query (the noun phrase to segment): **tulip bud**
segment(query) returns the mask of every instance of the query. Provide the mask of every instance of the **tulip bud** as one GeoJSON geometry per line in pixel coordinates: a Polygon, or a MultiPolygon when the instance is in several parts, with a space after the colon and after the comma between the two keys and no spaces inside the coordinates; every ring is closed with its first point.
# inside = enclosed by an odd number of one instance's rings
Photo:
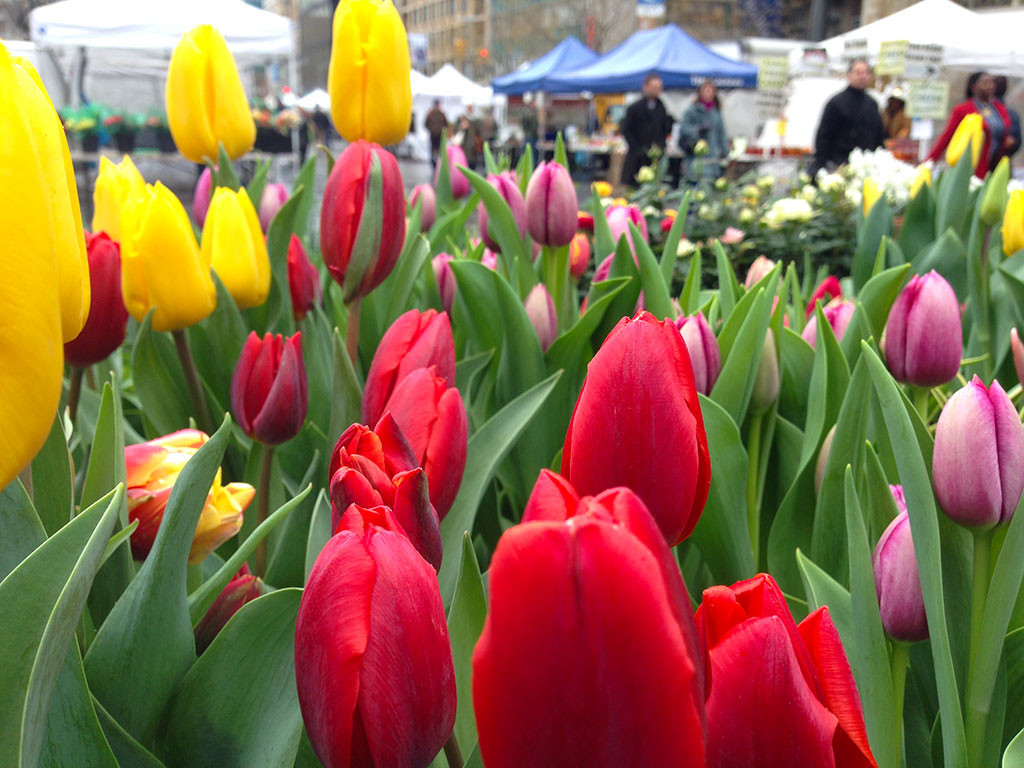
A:
{"type": "Polygon", "coordinates": [[[632,319],[624,318],[614,328],[591,361],[566,435],[562,457],[562,472],[579,492],[592,495],[610,487],[623,486],[633,489],[651,511],[670,547],[685,539],[695,527],[708,497],[711,470],[706,436],[689,354],[672,320],[661,321],[641,310],[632,319]]]}
{"type": "Polygon", "coordinates": [[[578,211],[578,203],[574,185],[568,171],[560,164],[553,162],[542,162],[536,169],[529,181],[526,194],[526,209],[530,235],[538,243],[556,247],[566,245],[571,241],[576,230],[576,219],[578,211]]]}
{"type": "Polygon", "coordinates": [[[450,385],[432,367],[413,370],[399,381],[385,406],[385,416],[389,413],[400,430],[407,438],[417,465],[424,469],[429,483],[429,496],[439,518],[443,520],[455,499],[460,486],[466,461],[468,428],[466,411],[458,390],[450,385]]]}
{"type": "Polygon", "coordinates": [[[929,387],[944,384],[955,377],[960,367],[962,335],[959,305],[953,289],[943,277],[933,270],[926,274],[912,277],[895,301],[888,318],[885,331],[885,357],[891,373],[898,381],[922,387],[929,387]]]}
{"type": "MultiPolygon", "coordinates": [[[[461,167],[468,167],[468,162],[465,153],[460,146],[452,143],[445,144],[452,197],[457,200],[465,197],[469,194],[470,188],[469,182],[465,175],[456,168],[461,167]]],[[[440,179],[441,165],[440,158],[435,170],[434,181],[434,187],[437,187],[440,179]]]]}
{"type": "Polygon", "coordinates": [[[1019,417],[1010,399],[996,380],[988,389],[976,375],[971,382],[951,396],[944,406],[936,428],[932,467],[936,496],[943,511],[960,525],[983,529],[1010,522],[1024,487],[1024,434],[1019,417]]]}
{"type": "Polygon", "coordinates": [[[762,412],[770,408],[778,398],[780,387],[780,380],[777,351],[774,334],[771,328],[767,328],[752,394],[750,406],[753,413],[762,412]]]}
{"type": "Polygon", "coordinates": [[[157,331],[180,330],[199,322],[211,314],[216,305],[216,291],[210,271],[209,255],[201,252],[196,242],[186,211],[176,196],[158,181],[155,186],[147,185],[144,195],[126,205],[122,219],[122,290],[126,308],[137,321],[142,322],[149,311],[154,308],[153,329],[157,331]]]}
{"type": "MultiPolygon", "coordinates": [[[[837,341],[842,339],[855,311],[855,303],[840,298],[831,300],[822,310],[824,315],[832,329],[837,341]]],[[[817,326],[817,314],[812,314],[800,335],[812,348],[816,348],[817,326]]]]}
{"type": "Polygon", "coordinates": [[[421,203],[421,232],[427,232],[433,225],[436,219],[436,194],[433,187],[429,184],[426,183],[415,186],[409,198],[409,210],[413,209],[419,201],[421,203]]]}
{"type": "Polygon", "coordinates": [[[86,233],[91,287],[91,301],[89,315],[85,325],[77,337],[64,345],[64,355],[69,364],[79,367],[86,367],[101,361],[119,347],[124,340],[128,315],[122,298],[120,249],[117,243],[102,232],[98,234],[86,233]]]}
{"type": "Polygon", "coordinates": [[[829,275],[816,287],[809,300],[805,312],[805,317],[810,319],[815,313],[815,307],[819,300],[827,304],[830,300],[842,297],[842,291],[841,286],[837,278],[833,275],[829,275]]]}
{"type": "Polygon", "coordinates": [[[702,312],[697,312],[694,316],[678,318],[675,323],[689,354],[697,390],[700,394],[709,395],[722,368],[721,355],[717,340],[702,312]]]}
{"type": "Polygon", "coordinates": [[[901,486],[890,486],[901,510],[888,526],[876,545],[872,558],[874,575],[883,628],[890,637],[904,642],[915,642],[927,639],[928,629],[923,595],[914,550],[909,517],[903,497],[901,486]]]}
{"type": "Polygon", "coordinates": [[[119,242],[121,237],[121,216],[123,207],[128,199],[140,196],[144,193],[145,182],[129,156],[125,155],[120,163],[116,165],[105,156],[100,156],[100,165],[93,191],[94,211],[92,221],[92,231],[97,234],[104,232],[113,240],[119,242]]]}
{"type": "Polygon", "coordinates": [[[577,280],[584,275],[589,265],[591,253],[589,239],[585,233],[579,232],[573,238],[569,246],[569,267],[570,275],[577,280]]]}
{"type": "Polygon", "coordinates": [[[979,157],[985,140],[983,119],[981,113],[971,113],[963,117],[947,147],[945,158],[947,164],[951,167],[956,165],[964,151],[971,146],[971,168],[977,168],[979,157]]]}
{"type": "Polygon", "coordinates": [[[1010,168],[1009,157],[1004,156],[999,162],[989,178],[982,198],[979,216],[982,222],[989,226],[993,226],[1002,220],[1007,202],[1008,194],[1007,186],[1010,175],[1010,168]]]}
{"type": "Polygon", "coordinates": [[[276,445],[290,440],[301,430],[307,411],[308,395],[306,373],[303,361],[300,332],[287,339],[280,335],[266,334],[263,340],[253,331],[244,345],[233,375],[231,389],[232,409],[237,423],[248,436],[266,445],[276,445]]]}
{"type": "Polygon", "coordinates": [[[214,601],[194,630],[196,654],[201,655],[209,646],[217,635],[241,607],[262,595],[262,581],[251,573],[247,564],[244,564],[235,576],[225,587],[214,601]]]}
{"type": "Polygon", "coordinates": [[[493,271],[497,271],[497,255],[489,249],[485,249],[481,256],[481,264],[489,269],[493,271]]]}
{"type": "Polygon", "coordinates": [[[630,205],[614,206],[607,214],[607,219],[614,243],[618,242],[623,234],[627,234],[627,239],[630,244],[631,250],[635,252],[635,249],[630,232],[629,225],[631,223],[638,227],[645,242],[648,242],[648,230],[646,220],[637,207],[630,205]]]}
{"type": "Polygon", "coordinates": [[[1018,382],[1024,382],[1024,346],[1020,339],[1016,328],[1011,328],[1011,345],[1012,355],[1016,372],[1018,377],[1018,382]]]}
{"type": "Polygon", "coordinates": [[[882,197],[882,192],[877,183],[873,178],[869,177],[864,180],[862,195],[862,207],[863,215],[866,217],[874,206],[882,197]]]}
{"type": "Polygon", "coordinates": [[[440,253],[432,258],[431,264],[443,306],[447,313],[451,313],[457,285],[455,276],[449,262],[455,258],[449,253],[440,253]]]}
{"type": "Polygon", "coordinates": [[[206,166],[201,173],[194,190],[193,199],[193,217],[197,224],[201,229],[204,225],[205,221],[211,201],[212,187],[212,173],[210,167],[206,166]]]}
{"type": "MultiPolygon", "coordinates": [[[[526,231],[527,207],[513,175],[508,170],[496,175],[488,175],[487,179],[499,193],[508,205],[511,211],[520,236],[525,237],[526,231]]],[[[485,205],[481,202],[478,206],[477,213],[481,237],[488,248],[500,252],[500,246],[488,230],[488,216],[485,205]]]]}
{"type": "Polygon", "coordinates": [[[332,42],[328,73],[328,91],[330,95],[331,116],[338,133],[349,142],[364,140],[383,145],[398,144],[408,133],[412,111],[411,70],[408,41],[402,19],[391,0],[341,0],[334,11],[332,42]]]}
{"type": "MultiPolygon", "coordinates": [[[[130,539],[133,556],[138,560],[144,560],[153,545],[174,485],[186,463],[209,438],[205,433],[192,429],[186,429],[145,442],[125,447],[127,493],[129,520],[138,520],[139,524],[130,539]]],[[[255,495],[255,488],[242,482],[221,486],[221,475],[218,471],[206,499],[193,539],[188,560],[190,564],[199,563],[211,552],[242,529],[244,511],[255,495]]]]}
{"type": "Polygon", "coordinates": [[[273,219],[289,198],[289,194],[287,186],[281,183],[267,183],[264,188],[259,208],[259,220],[263,233],[267,233],[273,219]]]}
{"type": "Polygon", "coordinates": [[[557,312],[552,297],[542,282],[538,283],[531,290],[524,302],[524,307],[539,340],[542,352],[546,352],[558,335],[558,321],[557,312]]]}
{"type": "Polygon", "coordinates": [[[242,156],[254,146],[256,132],[255,125],[235,62],[221,33],[210,25],[200,25],[185,33],[173,51],[168,71],[165,95],[168,123],[173,138],[181,154],[192,162],[201,163],[206,158],[217,160],[219,153],[219,145],[223,145],[228,156],[233,160],[242,156]]]}
{"type": "Polygon", "coordinates": [[[1008,202],[1006,206],[1001,230],[1003,246],[1003,251],[1006,256],[1012,256],[1024,248],[1024,190],[1017,189],[1010,193],[1008,202]]]}
{"type": "MultiPolygon", "coordinates": [[[[321,243],[324,260],[332,276],[342,288],[344,302],[348,303],[369,293],[389,276],[398,258],[405,238],[404,191],[398,163],[394,156],[378,145],[361,140],[347,146],[335,164],[326,185],[321,212],[321,243]]],[[[349,5],[368,4],[371,0],[350,0],[349,5]]],[[[338,6],[340,14],[344,4],[338,6]]]]}
{"type": "Polygon", "coordinates": [[[612,185],[606,181],[594,181],[591,186],[594,194],[600,198],[610,197],[612,195],[613,189],[612,185]]]}
{"type": "Polygon", "coordinates": [[[440,751],[452,732],[456,714],[456,685],[449,636],[437,576],[409,542],[391,511],[385,507],[368,509],[353,505],[344,514],[336,531],[316,559],[303,592],[295,628],[295,670],[300,708],[311,745],[319,760],[327,767],[428,766],[440,751]]]}
{"type": "Polygon", "coordinates": [[[578,231],[585,232],[591,234],[594,232],[594,219],[593,215],[580,210],[577,217],[577,227],[578,231]]]}
{"type": "Polygon", "coordinates": [[[751,264],[747,273],[744,284],[745,289],[748,291],[770,273],[775,266],[776,262],[763,255],[759,255],[751,264]]]}
{"type": "Polygon", "coordinates": [[[320,304],[322,297],[322,289],[319,273],[308,257],[300,239],[292,233],[287,254],[287,261],[289,288],[291,298],[293,315],[297,323],[301,322],[307,313],[320,304]]]}
{"type": "Polygon", "coordinates": [[[271,270],[265,241],[257,214],[245,189],[235,191],[227,187],[218,187],[214,192],[203,229],[201,243],[203,259],[209,263],[240,309],[260,306],[265,302],[270,290],[271,270]]]}
{"type": "Polygon", "coordinates": [[[836,425],[834,424],[826,435],[820,448],[816,464],[814,480],[815,488],[815,495],[819,494],[821,485],[823,481],[831,448],[835,433],[836,425]]]}
{"type": "Polygon", "coordinates": [[[910,190],[910,198],[914,199],[923,186],[931,187],[932,183],[932,176],[930,167],[927,165],[921,165],[916,176],[911,185],[910,190]]]}

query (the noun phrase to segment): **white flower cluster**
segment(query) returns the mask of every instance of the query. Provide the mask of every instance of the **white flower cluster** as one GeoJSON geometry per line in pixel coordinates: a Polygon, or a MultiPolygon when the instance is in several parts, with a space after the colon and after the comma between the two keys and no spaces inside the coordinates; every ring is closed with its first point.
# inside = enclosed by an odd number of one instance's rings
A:
{"type": "Polygon", "coordinates": [[[812,218],[814,214],[813,208],[806,199],[791,197],[776,200],[763,215],[762,220],[766,226],[772,229],[780,229],[785,223],[796,222],[805,222],[812,218]]]}
{"type": "Polygon", "coordinates": [[[889,150],[881,149],[866,151],[858,148],[851,152],[847,165],[840,169],[840,173],[846,182],[845,196],[855,205],[861,205],[863,182],[869,177],[873,179],[885,196],[890,205],[900,208],[905,206],[909,201],[909,190],[918,173],[918,168],[899,160],[889,150]]]}

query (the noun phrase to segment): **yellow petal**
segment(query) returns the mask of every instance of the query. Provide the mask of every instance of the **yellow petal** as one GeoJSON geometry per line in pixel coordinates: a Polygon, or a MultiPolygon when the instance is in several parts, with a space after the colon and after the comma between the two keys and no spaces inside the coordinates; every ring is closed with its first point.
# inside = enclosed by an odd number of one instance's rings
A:
{"type": "Polygon", "coordinates": [[[913,199],[920,190],[922,186],[926,185],[930,187],[932,184],[932,176],[930,168],[926,165],[921,165],[910,189],[910,197],[913,199]]]}
{"type": "Polygon", "coordinates": [[[237,192],[225,187],[220,187],[215,190],[209,209],[202,236],[202,253],[241,309],[261,305],[266,299],[270,285],[270,266],[257,215],[244,189],[237,192]]]}
{"type": "Polygon", "coordinates": [[[213,83],[215,96],[213,118],[213,131],[215,139],[223,143],[230,158],[237,159],[253,148],[255,142],[256,128],[235,61],[224,39],[216,29],[208,27],[209,33],[207,53],[208,80],[213,83]]]}
{"type": "Polygon", "coordinates": [[[1024,190],[1014,190],[1010,196],[1005,209],[1002,228],[1003,252],[1008,256],[1012,256],[1024,247],[1024,190]]]}
{"type": "Polygon", "coordinates": [[[53,190],[46,185],[45,171],[59,165],[59,156],[45,163],[39,152],[58,151],[55,133],[59,128],[53,121],[40,118],[53,109],[25,71],[17,65],[0,44],[0,229],[3,233],[3,248],[0,252],[0,386],[0,434],[4,435],[0,459],[0,487],[4,487],[27,465],[44,442],[54,418],[60,397],[63,362],[61,303],[58,282],[58,261],[53,190]]]}
{"type": "Polygon", "coordinates": [[[222,486],[216,481],[211,490],[199,519],[190,550],[189,563],[194,564],[202,560],[222,543],[238,533],[242,526],[244,518],[244,511],[253,498],[255,491],[253,487],[243,483],[233,483],[227,486],[222,486]]]}
{"type": "Polygon", "coordinates": [[[863,212],[866,217],[871,210],[881,197],[882,193],[876,182],[871,177],[865,179],[863,186],[863,212]]]}

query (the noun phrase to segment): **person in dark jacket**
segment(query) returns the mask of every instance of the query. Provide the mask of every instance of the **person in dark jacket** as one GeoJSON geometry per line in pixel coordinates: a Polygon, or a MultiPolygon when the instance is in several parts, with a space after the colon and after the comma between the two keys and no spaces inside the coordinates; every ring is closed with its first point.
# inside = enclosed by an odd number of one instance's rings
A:
{"type": "Polygon", "coordinates": [[[994,99],[1003,104],[1010,119],[1008,134],[1012,140],[1012,144],[1008,144],[1001,149],[1000,156],[1011,157],[1020,147],[1022,140],[1021,122],[1018,112],[1010,108],[1005,102],[1005,96],[1007,89],[1007,77],[997,75],[994,79],[995,84],[994,99]]]}
{"type": "Polygon", "coordinates": [[[857,58],[850,65],[847,76],[848,87],[828,101],[824,109],[816,136],[814,160],[810,169],[812,177],[821,167],[831,170],[846,163],[853,148],[872,150],[882,146],[884,137],[883,127],[877,103],[866,91],[873,72],[867,62],[857,58]]]}
{"type": "Polygon", "coordinates": [[[446,116],[441,107],[440,100],[435,99],[431,108],[426,115],[424,122],[424,126],[428,132],[430,137],[431,153],[431,162],[436,165],[438,158],[441,144],[442,136],[449,124],[446,116]]]}
{"type": "Polygon", "coordinates": [[[673,121],[660,98],[663,86],[662,78],[655,74],[650,74],[645,77],[642,87],[643,97],[629,106],[619,126],[619,130],[626,141],[628,147],[622,171],[621,183],[628,186],[637,186],[636,175],[640,168],[651,163],[648,153],[652,147],[656,146],[663,150],[668,136],[672,129],[673,121]]]}
{"type": "Polygon", "coordinates": [[[683,114],[679,130],[679,144],[688,156],[686,175],[688,180],[695,182],[702,178],[716,179],[721,176],[729,151],[729,144],[721,112],[721,107],[716,87],[709,79],[700,85],[697,97],[683,114]],[[707,144],[703,155],[696,151],[701,139],[707,144]]]}

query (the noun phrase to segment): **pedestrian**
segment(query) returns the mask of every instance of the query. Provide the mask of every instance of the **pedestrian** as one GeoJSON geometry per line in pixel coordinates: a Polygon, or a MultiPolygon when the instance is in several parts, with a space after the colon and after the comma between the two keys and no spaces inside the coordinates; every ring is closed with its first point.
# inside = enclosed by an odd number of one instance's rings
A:
{"type": "Polygon", "coordinates": [[[488,146],[493,152],[495,144],[498,138],[499,132],[497,121],[493,113],[493,107],[487,106],[483,109],[484,113],[479,123],[479,128],[482,145],[488,146]]]}
{"type": "Polygon", "coordinates": [[[847,162],[850,152],[855,148],[873,150],[883,145],[883,126],[876,101],[865,91],[872,77],[872,69],[864,59],[855,59],[850,63],[847,75],[848,87],[828,101],[823,111],[815,142],[815,155],[810,170],[812,177],[822,168],[832,171],[847,162]]]}
{"type": "Polygon", "coordinates": [[[690,182],[696,182],[703,178],[715,179],[722,175],[724,161],[728,156],[728,142],[716,87],[712,81],[706,80],[699,87],[697,97],[684,113],[680,124],[679,135],[679,145],[688,158],[686,177],[690,182]],[[704,146],[698,147],[700,141],[704,141],[704,146]]]}
{"type": "Polygon", "coordinates": [[[619,127],[620,132],[627,143],[627,151],[621,175],[621,184],[629,186],[637,186],[636,175],[640,168],[651,163],[650,150],[655,147],[663,151],[674,121],[668,113],[660,97],[663,89],[663,81],[659,75],[652,73],[645,77],[642,86],[642,98],[636,101],[628,107],[619,127]]]}
{"type": "Polygon", "coordinates": [[[991,74],[982,71],[973,73],[967,80],[966,100],[954,107],[944,130],[937,140],[928,156],[929,160],[936,161],[942,156],[960,123],[967,114],[980,113],[983,119],[984,141],[974,174],[979,178],[984,178],[987,172],[1004,152],[1012,148],[1014,140],[1010,134],[1011,122],[1010,116],[1002,102],[994,98],[995,90],[995,79],[991,74]]]}
{"type": "Polygon", "coordinates": [[[479,128],[479,123],[474,113],[474,107],[473,103],[467,103],[463,114],[458,119],[456,137],[467,158],[467,165],[471,170],[476,170],[479,156],[482,149],[482,143],[479,128]]]}
{"type": "Polygon", "coordinates": [[[994,95],[995,99],[1002,103],[1010,119],[1010,127],[1009,134],[1014,142],[1012,147],[1004,148],[1002,152],[1002,156],[1011,157],[1020,147],[1022,139],[1020,116],[1017,111],[1010,108],[1005,102],[1005,96],[1007,89],[1007,77],[999,75],[995,77],[995,88],[994,95]]]}
{"type": "Polygon", "coordinates": [[[897,86],[893,88],[889,95],[886,106],[881,114],[884,135],[884,139],[905,139],[909,138],[913,120],[906,114],[903,89],[897,86]]]}
{"type": "Polygon", "coordinates": [[[539,124],[536,106],[524,96],[524,104],[520,114],[520,120],[523,136],[524,145],[529,147],[532,155],[536,160],[537,156],[536,146],[538,139],[539,124]]]}
{"type": "Polygon", "coordinates": [[[429,133],[431,152],[431,162],[436,166],[439,155],[442,137],[449,124],[447,117],[442,109],[440,100],[435,99],[431,108],[425,117],[424,122],[424,126],[429,133]]]}

